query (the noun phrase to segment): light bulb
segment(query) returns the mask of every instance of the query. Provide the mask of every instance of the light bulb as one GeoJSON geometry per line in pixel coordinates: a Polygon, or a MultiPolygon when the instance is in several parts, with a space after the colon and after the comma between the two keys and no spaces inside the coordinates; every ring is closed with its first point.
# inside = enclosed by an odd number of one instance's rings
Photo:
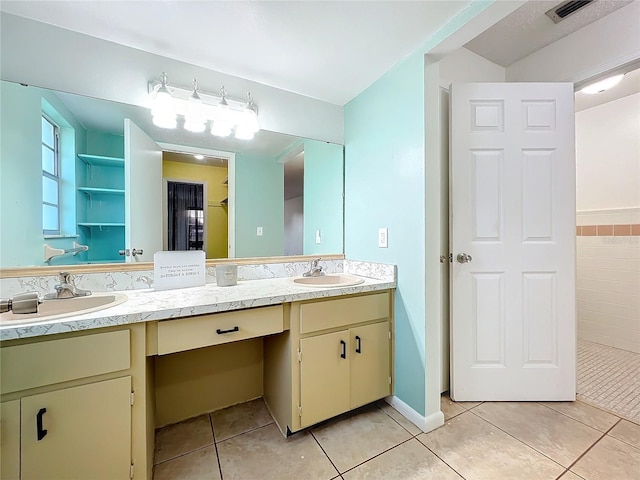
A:
{"type": "Polygon", "coordinates": [[[225,122],[230,122],[230,111],[228,103],[226,99],[227,93],[223,85],[221,91],[221,98],[219,103],[215,107],[215,116],[214,120],[225,122]]]}
{"type": "Polygon", "coordinates": [[[241,122],[238,128],[240,128],[256,132],[260,130],[257,113],[257,108],[254,103],[249,91],[247,94],[247,102],[242,112],[241,122]]]}
{"type": "Polygon", "coordinates": [[[250,130],[251,131],[256,132],[260,130],[257,116],[256,112],[250,109],[244,109],[242,117],[242,122],[240,126],[244,129],[250,130]]]}
{"type": "Polygon", "coordinates": [[[242,140],[250,140],[254,139],[255,131],[242,125],[239,125],[236,129],[235,134],[235,138],[242,140]]]}
{"type": "Polygon", "coordinates": [[[206,126],[206,119],[204,115],[202,100],[200,98],[197,92],[197,86],[194,79],[194,90],[189,98],[185,115],[185,121],[184,128],[189,131],[198,133],[204,131],[206,126]]]}
{"type": "Polygon", "coordinates": [[[166,115],[157,115],[152,117],[152,120],[155,125],[161,128],[172,129],[176,128],[177,124],[176,116],[166,115]]]}
{"type": "Polygon", "coordinates": [[[176,128],[176,116],[175,107],[172,96],[167,87],[167,78],[166,73],[163,72],[161,79],[161,85],[156,94],[151,112],[154,124],[162,128],[176,128]]]}
{"type": "Polygon", "coordinates": [[[213,122],[211,132],[214,136],[225,137],[229,136],[231,133],[231,123],[221,120],[217,120],[213,122]]]}

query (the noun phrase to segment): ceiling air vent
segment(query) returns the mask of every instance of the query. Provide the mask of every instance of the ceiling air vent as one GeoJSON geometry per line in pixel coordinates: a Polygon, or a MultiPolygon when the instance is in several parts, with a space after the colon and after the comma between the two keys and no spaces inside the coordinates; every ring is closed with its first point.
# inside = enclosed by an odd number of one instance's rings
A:
{"type": "Polygon", "coordinates": [[[546,15],[550,17],[556,24],[560,22],[577,11],[588,5],[594,1],[592,0],[571,0],[562,3],[546,12],[546,15]]]}

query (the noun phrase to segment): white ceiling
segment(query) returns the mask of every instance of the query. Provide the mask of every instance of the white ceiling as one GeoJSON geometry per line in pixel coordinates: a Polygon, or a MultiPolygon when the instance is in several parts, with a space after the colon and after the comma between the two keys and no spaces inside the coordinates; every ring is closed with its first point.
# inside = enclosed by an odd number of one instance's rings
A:
{"type": "Polygon", "coordinates": [[[0,10],[171,58],[343,106],[404,58],[418,49],[443,25],[470,4],[471,0],[443,1],[229,1],[62,1],[2,0],[0,10]]]}
{"type": "Polygon", "coordinates": [[[506,67],[536,51],[570,34],[628,4],[634,0],[596,0],[563,20],[556,25],[545,13],[565,0],[537,0],[528,2],[466,44],[466,48],[479,55],[501,66],[506,67]]]}

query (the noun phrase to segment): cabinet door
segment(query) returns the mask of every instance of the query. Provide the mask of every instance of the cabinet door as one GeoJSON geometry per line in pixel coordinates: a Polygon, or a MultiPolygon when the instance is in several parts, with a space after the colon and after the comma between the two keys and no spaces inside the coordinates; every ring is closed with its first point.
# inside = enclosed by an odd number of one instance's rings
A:
{"type": "Polygon", "coordinates": [[[389,322],[383,322],[350,329],[351,360],[350,364],[351,396],[351,409],[360,406],[384,397],[390,394],[390,359],[389,322]]]}
{"type": "Polygon", "coordinates": [[[0,403],[0,478],[4,480],[19,480],[20,475],[20,400],[0,403]]]}
{"type": "Polygon", "coordinates": [[[110,479],[129,479],[131,459],[131,407],[130,402],[131,376],[119,378],[27,397],[21,398],[21,480],[36,479],[110,479]]]}
{"type": "Polygon", "coordinates": [[[301,427],[305,427],[347,411],[349,407],[349,367],[350,355],[348,330],[300,339],[301,360],[300,371],[301,427]]]}

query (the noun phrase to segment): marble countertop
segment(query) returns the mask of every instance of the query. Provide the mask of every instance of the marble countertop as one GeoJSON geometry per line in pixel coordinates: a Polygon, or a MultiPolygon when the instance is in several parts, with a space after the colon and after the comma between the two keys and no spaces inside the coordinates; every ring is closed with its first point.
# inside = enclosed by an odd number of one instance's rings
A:
{"type": "Polygon", "coordinates": [[[0,323],[0,341],[33,337],[135,323],[176,318],[286,303],[297,301],[346,295],[395,288],[396,284],[392,281],[361,277],[365,282],[353,286],[335,287],[309,287],[294,283],[291,277],[240,281],[237,285],[229,287],[219,287],[213,284],[197,287],[164,291],[156,291],[152,289],[138,290],[129,290],[121,292],[128,297],[126,302],[104,309],[84,314],[51,319],[16,321],[5,321],[0,323]]]}

